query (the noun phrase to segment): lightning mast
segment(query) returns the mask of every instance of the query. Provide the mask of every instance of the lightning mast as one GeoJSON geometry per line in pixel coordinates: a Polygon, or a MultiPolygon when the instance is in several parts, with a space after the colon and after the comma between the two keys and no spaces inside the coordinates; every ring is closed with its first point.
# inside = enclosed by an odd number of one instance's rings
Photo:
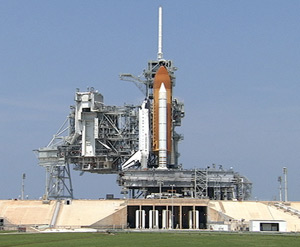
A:
{"type": "Polygon", "coordinates": [[[158,51],[157,58],[159,61],[163,59],[162,44],[163,40],[162,33],[162,8],[160,5],[159,9],[158,22],[158,51]]]}

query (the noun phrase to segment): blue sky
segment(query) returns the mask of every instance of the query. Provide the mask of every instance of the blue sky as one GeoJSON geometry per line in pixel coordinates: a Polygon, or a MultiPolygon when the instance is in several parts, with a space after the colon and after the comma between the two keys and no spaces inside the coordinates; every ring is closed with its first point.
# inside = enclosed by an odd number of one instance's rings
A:
{"type": "MultiPolygon", "coordinates": [[[[157,49],[157,14],[159,5],[163,5],[164,19],[164,58],[173,60],[178,69],[174,95],[185,103],[186,116],[183,121],[183,126],[176,130],[184,135],[184,141],[180,144],[181,162],[185,168],[205,167],[213,163],[228,168],[232,167],[253,181],[253,198],[268,200],[278,197],[278,186],[277,177],[282,174],[282,166],[288,167],[289,200],[300,200],[299,188],[300,184],[300,82],[300,1],[260,1],[177,1],[142,1],[138,0],[124,1],[80,1],[0,0],[0,104],[0,168],[0,199],[16,198],[20,195],[22,172],[27,174],[25,193],[31,198],[38,198],[44,193],[45,170],[37,165],[37,160],[32,150],[46,145],[65,119],[73,102],[76,87],[85,90],[89,85],[102,92],[106,105],[141,104],[143,96],[133,83],[118,80],[119,73],[129,73],[140,75],[150,59],[156,59],[157,49]]],[[[114,175],[85,174],[79,177],[79,172],[73,171],[73,184],[76,198],[98,198],[110,193],[119,194],[114,175]]]]}

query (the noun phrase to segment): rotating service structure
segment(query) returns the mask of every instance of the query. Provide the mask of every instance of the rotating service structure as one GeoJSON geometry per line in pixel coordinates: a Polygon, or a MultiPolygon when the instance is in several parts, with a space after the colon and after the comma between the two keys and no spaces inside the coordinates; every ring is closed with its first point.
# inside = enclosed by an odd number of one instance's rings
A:
{"type": "Polygon", "coordinates": [[[50,199],[73,198],[70,165],[73,165],[74,170],[102,174],[116,174],[118,183],[125,197],[136,198],[166,198],[173,197],[206,198],[222,200],[248,200],[251,195],[251,182],[245,177],[232,170],[225,170],[220,166],[217,170],[216,166],[188,170],[179,165],[178,144],[184,137],[176,132],[176,128],[180,126],[185,113],[184,104],[174,97],[173,93],[176,82],[175,72],[177,68],[173,65],[173,61],[164,59],[162,49],[162,10],[160,6],[159,10],[158,47],[157,59],[149,61],[147,67],[140,78],[130,74],[121,74],[119,79],[134,82],[144,95],[144,99],[141,105],[134,105],[114,106],[105,105],[103,95],[93,88],[89,88],[85,91],[77,90],[75,94],[75,103],[68,117],[47,146],[36,150],[39,162],[46,170],[46,187],[44,199],[50,199]]]}

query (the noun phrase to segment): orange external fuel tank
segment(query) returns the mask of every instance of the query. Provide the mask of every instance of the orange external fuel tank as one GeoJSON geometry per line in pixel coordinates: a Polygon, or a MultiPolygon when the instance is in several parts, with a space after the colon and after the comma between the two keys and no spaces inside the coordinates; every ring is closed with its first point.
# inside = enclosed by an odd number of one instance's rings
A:
{"type": "Polygon", "coordinates": [[[162,83],[164,83],[167,95],[167,151],[170,153],[172,149],[172,94],[172,84],[170,76],[166,68],[162,65],[158,70],[154,78],[153,89],[153,116],[152,121],[153,121],[152,125],[153,129],[153,151],[159,151],[159,91],[162,83]]]}

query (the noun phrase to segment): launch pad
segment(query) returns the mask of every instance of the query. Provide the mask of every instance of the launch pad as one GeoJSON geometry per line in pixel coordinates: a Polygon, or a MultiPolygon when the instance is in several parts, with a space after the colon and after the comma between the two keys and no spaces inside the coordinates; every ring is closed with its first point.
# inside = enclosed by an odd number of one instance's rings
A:
{"type": "Polygon", "coordinates": [[[122,188],[121,193],[127,198],[135,198],[162,199],[178,197],[195,198],[219,200],[248,200],[251,195],[251,182],[245,177],[231,169],[227,170],[213,165],[209,167],[190,170],[183,169],[178,162],[179,155],[178,148],[179,141],[183,139],[174,129],[180,126],[184,115],[184,104],[176,99],[173,95],[173,89],[175,85],[175,68],[172,60],[164,60],[162,50],[162,10],[160,6],[159,10],[158,41],[158,49],[157,60],[149,61],[142,78],[127,74],[120,75],[120,79],[134,82],[143,93],[145,98],[141,105],[110,106],[105,104],[103,95],[93,88],[75,93],[75,105],[71,107],[71,112],[64,123],[46,147],[36,150],[38,156],[39,164],[46,169],[46,188],[44,200],[74,198],[71,178],[70,165],[74,165],[74,170],[102,174],[117,174],[117,182],[122,188]]]}

